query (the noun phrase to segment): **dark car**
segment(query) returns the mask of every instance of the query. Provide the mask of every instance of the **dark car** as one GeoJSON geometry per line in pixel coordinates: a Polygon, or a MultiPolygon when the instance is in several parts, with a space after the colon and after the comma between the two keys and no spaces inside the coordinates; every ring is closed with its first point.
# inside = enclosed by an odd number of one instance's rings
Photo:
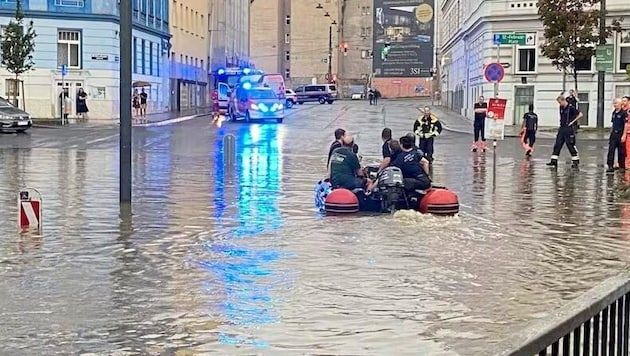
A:
{"type": "Polygon", "coordinates": [[[27,130],[32,127],[32,121],[31,117],[27,112],[15,107],[4,98],[0,97],[0,131],[5,132],[12,132],[23,133],[27,130]]]}

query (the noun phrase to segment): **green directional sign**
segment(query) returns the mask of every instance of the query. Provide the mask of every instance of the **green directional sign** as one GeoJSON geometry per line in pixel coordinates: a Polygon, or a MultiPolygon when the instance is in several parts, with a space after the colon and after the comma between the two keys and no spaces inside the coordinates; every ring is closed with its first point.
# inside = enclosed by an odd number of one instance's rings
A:
{"type": "Polygon", "coordinates": [[[534,46],[536,43],[536,34],[532,33],[498,33],[493,35],[493,41],[495,45],[511,45],[530,46],[534,46]]]}
{"type": "Polygon", "coordinates": [[[611,44],[606,44],[604,45],[598,45],[596,49],[596,67],[597,71],[603,71],[612,73],[614,66],[613,62],[614,46],[611,44]]]}

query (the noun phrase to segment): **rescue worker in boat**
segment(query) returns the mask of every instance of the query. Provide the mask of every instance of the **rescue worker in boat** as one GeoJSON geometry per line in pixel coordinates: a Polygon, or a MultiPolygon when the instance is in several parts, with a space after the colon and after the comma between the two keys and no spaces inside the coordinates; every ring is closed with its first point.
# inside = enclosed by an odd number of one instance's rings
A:
{"type": "Polygon", "coordinates": [[[402,147],[401,151],[392,163],[392,166],[398,167],[401,170],[403,177],[404,186],[407,191],[424,190],[431,188],[431,181],[429,177],[429,163],[420,150],[414,149],[414,137],[405,136],[400,138],[400,143],[402,147]]]}
{"type": "Polygon", "coordinates": [[[346,132],[343,128],[339,128],[334,131],[334,135],[335,139],[331,144],[329,150],[327,161],[327,167],[331,166],[330,165],[330,161],[333,151],[338,148],[343,147],[343,143],[345,138],[346,138],[346,132]]]}
{"type": "Polygon", "coordinates": [[[526,152],[526,156],[531,156],[532,151],[534,144],[536,140],[536,135],[538,127],[538,117],[534,110],[533,104],[529,104],[528,112],[524,114],[523,119],[522,126],[522,130],[526,130],[523,138],[523,142],[529,146],[531,149],[526,152]]]}
{"type": "Polygon", "coordinates": [[[349,135],[345,134],[342,140],[343,146],[335,149],[332,153],[330,161],[330,179],[333,189],[338,187],[350,190],[361,188],[366,190],[371,181],[366,178],[365,170],[361,166],[357,154],[353,152],[353,138],[349,135]]]}
{"type": "Polygon", "coordinates": [[[382,147],[382,155],[383,159],[379,166],[379,172],[390,165],[391,161],[392,149],[391,151],[390,143],[392,140],[392,133],[390,128],[383,128],[381,136],[383,142],[382,147]]]}
{"type": "Polygon", "coordinates": [[[627,135],[627,128],[626,124],[628,120],[628,112],[622,109],[622,101],[619,99],[615,99],[613,103],[614,107],[612,114],[612,126],[609,141],[609,145],[607,157],[607,173],[614,172],[614,159],[615,151],[617,151],[619,168],[622,171],[626,169],[625,162],[626,151],[625,146],[627,135]]]}
{"type": "Polygon", "coordinates": [[[547,164],[548,166],[557,167],[559,155],[563,145],[566,145],[572,157],[572,166],[576,169],[579,165],[579,158],[578,151],[576,147],[576,138],[574,126],[576,122],[582,118],[583,114],[574,107],[569,104],[564,96],[561,95],[556,98],[559,105],[559,112],[560,120],[556,140],[550,160],[547,164]]]}
{"type": "Polygon", "coordinates": [[[442,131],[442,125],[437,116],[433,114],[428,106],[424,106],[423,114],[414,122],[413,131],[419,138],[419,149],[424,152],[425,156],[430,163],[433,163],[434,143],[434,138],[440,135],[442,131]]]}

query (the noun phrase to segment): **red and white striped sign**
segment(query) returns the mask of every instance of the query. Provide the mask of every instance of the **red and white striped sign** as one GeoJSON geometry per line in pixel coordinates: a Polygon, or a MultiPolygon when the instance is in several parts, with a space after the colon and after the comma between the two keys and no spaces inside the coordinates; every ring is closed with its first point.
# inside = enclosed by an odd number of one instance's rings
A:
{"type": "Polygon", "coordinates": [[[26,188],[19,192],[17,203],[18,213],[18,228],[22,230],[34,228],[41,230],[42,226],[42,198],[40,193],[36,189],[26,188]]]}
{"type": "Polygon", "coordinates": [[[22,201],[20,208],[20,228],[28,228],[39,227],[40,223],[41,215],[41,201],[22,201]]]}

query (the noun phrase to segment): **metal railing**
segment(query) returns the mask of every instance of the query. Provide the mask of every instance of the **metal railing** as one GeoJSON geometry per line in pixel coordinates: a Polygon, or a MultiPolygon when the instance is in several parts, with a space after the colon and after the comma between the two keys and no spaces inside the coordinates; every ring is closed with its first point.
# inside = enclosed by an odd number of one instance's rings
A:
{"type": "Polygon", "coordinates": [[[508,339],[493,347],[486,355],[501,356],[531,356],[538,355],[567,356],[571,355],[598,356],[629,356],[630,298],[630,273],[625,273],[609,279],[552,313],[550,317],[537,321],[508,339]]]}

